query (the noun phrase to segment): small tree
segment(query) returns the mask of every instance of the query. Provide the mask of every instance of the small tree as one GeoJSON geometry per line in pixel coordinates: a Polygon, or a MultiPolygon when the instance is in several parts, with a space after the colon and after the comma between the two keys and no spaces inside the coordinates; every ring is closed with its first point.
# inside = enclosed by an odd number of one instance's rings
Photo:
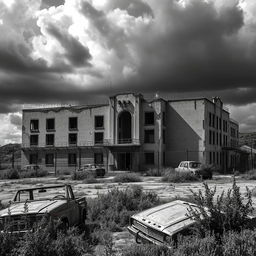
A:
{"type": "Polygon", "coordinates": [[[215,197],[216,191],[216,186],[212,189],[210,189],[207,183],[204,183],[204,194],[200,189],[198,193],[191,190],[195,203],[199,207],[189,207],[189,214],[196,222],[195,228],[196,228],[200,235],[204,236],[208,233],[214,233],[216,237],[222,236],[224,232],[229,231],[241,231],[246,225],[248,220],[248,216],[253,210],[252,204],[251,193],[247,187],[247,193],[244,200],[242,197],[240,192],[240,188],[238,187],[234,177],[232,187],[225,194],[224,190],[219,196],[215,197]]]}

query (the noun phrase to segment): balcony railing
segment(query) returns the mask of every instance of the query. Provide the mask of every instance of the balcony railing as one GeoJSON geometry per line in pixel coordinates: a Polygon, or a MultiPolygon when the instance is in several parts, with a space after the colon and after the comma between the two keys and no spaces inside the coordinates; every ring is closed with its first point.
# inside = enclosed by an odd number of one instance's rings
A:
{"type": "Polygon", "coordinates": [[[119,140],[116,142],[115,143],[113,139],[105,139],[101,141],[77,141],[77,143],[75,144],[71,144],[68,142],[61,142],[55,141],[54,145],[48,145],[44,144],[32,145],[29,143],[22,143],[22,148],[34,148],[47,147],[51,148],[56,147],[80,147],[107,146],[129,145],[140,145],[140,140],[138,139],[123,139],[119,140]]]}

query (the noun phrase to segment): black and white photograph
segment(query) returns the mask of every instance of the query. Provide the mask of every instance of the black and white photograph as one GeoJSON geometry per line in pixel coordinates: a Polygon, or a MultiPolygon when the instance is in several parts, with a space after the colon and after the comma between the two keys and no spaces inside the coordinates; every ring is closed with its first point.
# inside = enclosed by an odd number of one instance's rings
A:
{"type": "Polygon", "coordinates": [[[256,256],[256,1],[252,0],[0,0],[0,256],[206,256],[256,256]]]}

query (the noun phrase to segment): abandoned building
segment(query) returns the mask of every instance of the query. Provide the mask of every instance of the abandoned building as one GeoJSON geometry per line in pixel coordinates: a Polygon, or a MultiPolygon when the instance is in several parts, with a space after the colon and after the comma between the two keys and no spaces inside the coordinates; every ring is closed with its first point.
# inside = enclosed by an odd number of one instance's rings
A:
{"type": "Polygon", "coordinates": [[[237,167],[239,163],[239,156],[237,152],[239,128],[238,123],[230,119],[229,113],[225,108],[221,100],[217,97],[210,100],[206,98],[201,98],[177,100],[167,100],[157,97],[150,101],[145,99],[141,94],[128,93],[111,96],[107,104],[82,106],[55,107],[51,108],[29,109],[23,109],[22,138],[22,166],[29,164],[37,164],[50,171],[58,171],[72,168],[76,169],[85,164],[89,163],[104,164],[107,170],[129,170],[138,171],[150,168],[160,168],[166,166],[176,167],[181,160],[192,160],[199,161],[205,164],[213,164],[224,171],[237,167]]]}

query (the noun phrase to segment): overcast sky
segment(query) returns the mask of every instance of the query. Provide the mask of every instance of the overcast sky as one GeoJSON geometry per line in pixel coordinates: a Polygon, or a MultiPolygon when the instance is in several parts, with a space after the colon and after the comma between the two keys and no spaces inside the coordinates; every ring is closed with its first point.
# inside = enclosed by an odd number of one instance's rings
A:
{"type": "Polygon", "coordinates": [[[229,108],[232,117],[239,121],[241,132],[255,131],[256,115],[256,0],[250,0],[143,0],[0,0],[0,145],[21,141],[21,109],[25,106],[68,103],[83,104],[102,101],[108,95],[123,92],[159,93],[167,97],[205,97],[219,96],[229,108]]]}

